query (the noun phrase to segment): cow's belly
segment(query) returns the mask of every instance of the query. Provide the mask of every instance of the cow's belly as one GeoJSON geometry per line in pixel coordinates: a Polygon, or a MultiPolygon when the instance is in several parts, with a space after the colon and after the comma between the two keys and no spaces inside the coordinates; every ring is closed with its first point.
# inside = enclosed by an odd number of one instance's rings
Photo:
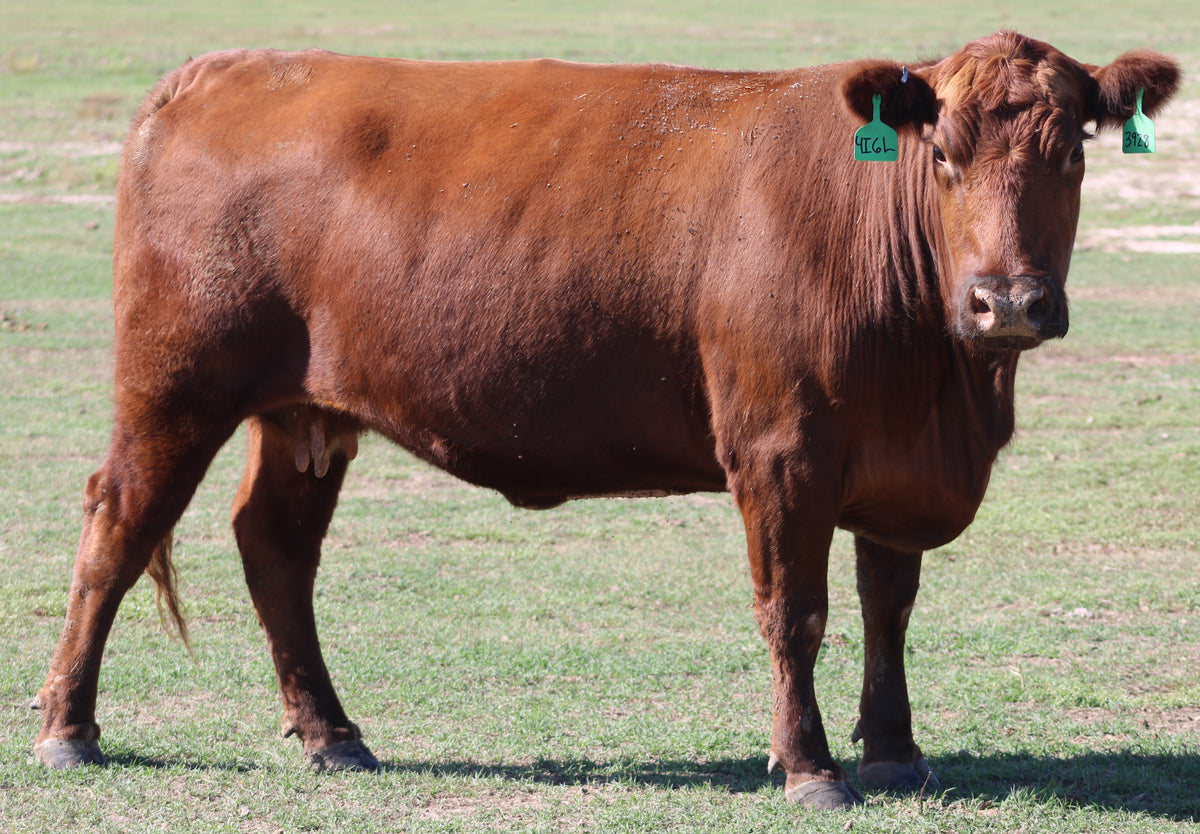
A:
{"type": "Polygon", "coordinates": [[[619,413],[547,406],[544,417],[508,411],[501,407],[481,413],[466,408],[455,412],[447,420],[414,418],[403,408],[374,410],[385,412],[373,427],[425,460],[466,481],[501,491],[512,503],[532,508],[551,507],[572,498],[611,496],[652,496],[725,489],[725,475],[712,455],[682,423],[647,426],[629,422],[619,413]]]}
{"type": "MultiPolygon", "coordinates": [[[[308,383],[311,398],[348,413],[427,461],[466,481],[498,490],[519,506],[550,507],[570,498],[609,495],[649,495],[725,490],[725,475],[715,457],[703,401],[693,393],[684,362],[675,361],[648,346],[595,344],[574,353],[568,339],[505,344],[501,338],[475,338],[468,348],[431,325],[424,338],[403,342],[401,332],[376,337],[391,344],[389,349],[360,349],[335,361],[313,364],[308,383]]],[[[334,356],[334,351],[314,351],[315,356],[334,356]]]]}
{"type": "Polygon", "coordinates": [[[386,419],[375,425],[385,435],[418,456],[463,480],[500,491],[515,505],[531,508],[547,508],[575,498],[618,496],[632,497],[658,496],[725,489],[725,476],[711,455],[672,438],[662,438],[657,432],[641,434],[594,419],[576,421],[569,431],[527,423],[521,429],[529,438],[504,433],[503,414],[500,421],[489,419],[458,427],[440,423],[426,424],[401,418],[386,419]]]}

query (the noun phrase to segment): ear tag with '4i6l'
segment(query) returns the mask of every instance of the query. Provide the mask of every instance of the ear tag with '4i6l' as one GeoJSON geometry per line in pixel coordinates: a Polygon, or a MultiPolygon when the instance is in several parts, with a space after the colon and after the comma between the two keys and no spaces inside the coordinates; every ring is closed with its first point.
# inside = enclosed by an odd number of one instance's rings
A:
{"type": "Polygon", "coordinates": [[[1143,113],[1143,97],[1144,89],[1139,89],[1137,96],[1136,113],[1124,124],[1123,137],[1123,152],[1127,154],[1139,154],[1152,153],[1156,152],[1155,129],[1153,121],[1143,113]]]}
{"type": "Polygon", "coordinates": [[[896,161],[898,157],[898,137],[896,131],[880,120],[881,95],[876,93],[873,97],[873,120],[857,130],[854,137],[854,159],[862,161],[896,161]]]}

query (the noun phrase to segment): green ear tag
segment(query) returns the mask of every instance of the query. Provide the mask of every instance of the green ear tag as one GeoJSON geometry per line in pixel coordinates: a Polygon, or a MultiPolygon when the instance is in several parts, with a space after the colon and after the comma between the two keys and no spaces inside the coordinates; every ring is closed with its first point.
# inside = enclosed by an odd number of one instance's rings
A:
{"type": "Polygon", "coordinates": [[[1137,97],[1136,112],[1124,125],[1123,136],[1123,152],[1127,154],[1137,154],[1154,153],[1156,149],[1155,134],[1155,127],[1153,121],[1143,113],[1143,89],[1139,89],[1137,97]]]}
{"type": "Polygon", "coordinates": [[[881,95],[876,93],[873,97],[873,107],[874,113],[872,121],[857,130],[854,137],[854,159],[862,161],[896,161],[898,157],[898,137],[896,131],[880,120],[881,95]]]}

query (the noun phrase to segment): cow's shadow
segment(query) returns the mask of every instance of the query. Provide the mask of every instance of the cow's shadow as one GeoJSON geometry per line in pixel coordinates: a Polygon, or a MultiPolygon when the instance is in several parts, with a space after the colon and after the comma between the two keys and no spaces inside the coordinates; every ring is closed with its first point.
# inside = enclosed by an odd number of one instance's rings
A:
{"type": "MultiPolygon", "coordinates": [[[[959,800],[998,803],[1023,790],[1044,801],[1145,814],[1152,817],[1179,822],[1200,822],[1200,745],[1194,750],[1172,754],[1152,754],[1132,752],[1097,752],[1062,758],[1024,754],[971,755],[963,753],[929,759],[946,791],[935,801],[949,804],[959,800]]],[[[559,786],[593,786],[609,784],[638,784],[665,790],[710,787],[733,794],[759,791],[769,785],[782,786],[782,774],[767,775],[765,756],[698,761],[690,760],[661,760],[650,765],[630,759],[606,762],[584,758],[540,759],[523,765],[471,760],[437,762],[426,759],[394,759],[381,762],[384,772],[507,780],[559,786]]],[[[117,750],[108,757],[113,764],[132,767],[210,769],[211,763],[169,761],[117,750]]],[[[250,761],[224,764],[230,771],[249,772],[263,769],[250,761]]],[[[841,764],[853,775],[856,762],[846,761],[841,764]]]]}
{"type": "MultiPolygon", "coordinates": [[[[945,787],[939,801],[949,804],[958,800],[998,803],[1023,790],[1044,800],[1137,813],[1180,822],[1200,822],[1200,747],[1193,751],[1174,754],[1148,754],[1133,752],[1098,752],[1063,758],[1025,754],[970,755],[965,753],[929,760],[945,787]]],[[[769,784],[782,785],[782,775],[767,776],[765,756],[746,759],[726,759],[703,762],[670,760],[647,764],[570,759],[538,760],[525,765],[466,761],[391,760],[383,763],[383,770],[475,778],[480,777],[555,785],[641,784],[667,790],[710,786],[732,793],[757,792],[769,784]]],[[[844,765],[852,775],[856,763],[846,761],[844,765]]]]}

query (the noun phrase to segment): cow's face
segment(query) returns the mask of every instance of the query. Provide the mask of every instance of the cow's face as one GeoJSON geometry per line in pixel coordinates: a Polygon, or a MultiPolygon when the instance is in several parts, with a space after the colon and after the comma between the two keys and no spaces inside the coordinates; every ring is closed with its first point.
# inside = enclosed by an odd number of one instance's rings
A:
{"type": "MultiPolygon", "coordinates": [[[[1151,112],[1172,94],[1178,82],[1178,70],[1170,60],[1153,53],[1130,53],[1103,69],[1081,65],[1050,46],[1006,32],[974,43],[944,60],[915,70],[913,79],[902,72],[892,83],[927,85],[936,104],[910,107],[906,121],[916,124],[922,135],[924,161],[932,173],[925,196],[938,204],[931,239],[940,268],[942,294],[950,330],[961,339],[991,350],[1027,349],[1068,332],[1068,314],[1065,282],[1075,237],[1088,127],[1118,124],[1133,113],[1139,87],[1145,90],[1144,107],[1151,112]]],[[[852,107],[864,94],[861,75],[842,86],[852,107]]],[[[905,99],[892,95],[894,116],[905,112],[905,99]]],[[[920,102],[921,96],[909,91],[906,99],[920,102]]]]}

